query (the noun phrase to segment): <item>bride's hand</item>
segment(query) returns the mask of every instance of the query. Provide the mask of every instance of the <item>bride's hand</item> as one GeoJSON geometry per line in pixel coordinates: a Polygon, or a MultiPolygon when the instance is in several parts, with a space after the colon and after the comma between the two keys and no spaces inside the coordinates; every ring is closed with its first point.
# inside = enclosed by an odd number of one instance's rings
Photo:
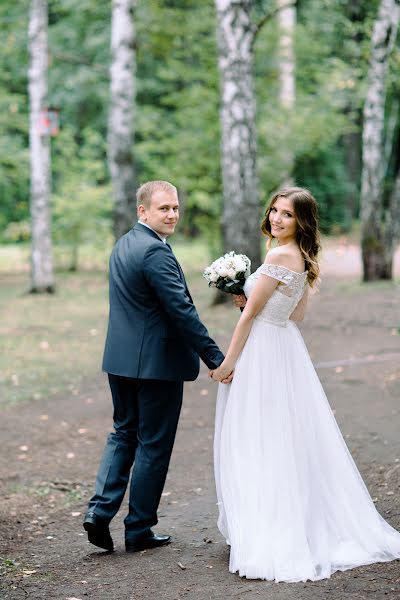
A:
{"type": "Polygon", "coordinates": [[[244,308],[246,304],[247,300],[246,296],[243,294],[239,294],[241,295],[233,295],[233,299],[232,297],[233,303],[234,305],[239,308],[244,308]]]}
{"type": "Polygon", "coordinates": [[[234,370],[233,370],[228,377],[222,380],[221,383],[223,384],[227,384],[232,382],[234,374],[234,370]]]}

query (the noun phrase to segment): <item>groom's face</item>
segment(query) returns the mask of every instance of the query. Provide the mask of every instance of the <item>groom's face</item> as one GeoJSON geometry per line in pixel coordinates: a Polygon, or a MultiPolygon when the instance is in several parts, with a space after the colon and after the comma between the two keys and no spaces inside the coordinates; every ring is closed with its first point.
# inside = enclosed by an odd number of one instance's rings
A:
{"type": "Polygon", "coordinates": [[[166,237],[172,234],[179,219],[179,201],[177,195],[171,192],[167,192],[163,190],[159,190],[153,193],[149,206],[139,205],[138,210],[140,219],[146,223],[162,237],[166,237]]]}

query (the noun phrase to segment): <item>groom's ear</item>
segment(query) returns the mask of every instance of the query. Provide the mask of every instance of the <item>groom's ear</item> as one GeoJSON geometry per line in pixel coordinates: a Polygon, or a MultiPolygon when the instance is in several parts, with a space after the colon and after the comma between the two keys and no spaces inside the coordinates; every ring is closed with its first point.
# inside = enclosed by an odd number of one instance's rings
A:
{"type": "Polygon", "coordinates": [[[137,217],[144,221],[146,220],[146,210],[145,206],[141,204],[137,208],[137,217]]]}

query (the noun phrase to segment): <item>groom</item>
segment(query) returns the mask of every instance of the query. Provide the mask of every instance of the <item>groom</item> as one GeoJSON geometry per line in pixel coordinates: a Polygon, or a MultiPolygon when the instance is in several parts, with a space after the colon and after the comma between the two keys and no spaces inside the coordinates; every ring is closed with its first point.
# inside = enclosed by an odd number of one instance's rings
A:
{"type": "Polygon", "coordinates": [[[108,525],[121,505],[132,472],[129,493],[129,512],[125,519],[125,544],[128,553],[164,545],[170,543],[170,536],[154,534],[151,529],[157,522],[157,510],[167,473],[182,402],[183,382],[195,380],[199,372],[199,356],[211,370],[217,368],[223,359],[223,355],[200,320],[187,287],[183,272],[167,241],[168,236],[173,233],[179,218],[179,203],[176,187],[165,181],[149,181],[137,190],[138,223],[117,242],[111,254],[109,284],[110,305],[109,322],[102,370],[107,371],[114,409],[114,432],[109,434],[97,476],[94,495],[90,501],[83,525],[92,544],[110,551],[114,548],[108,525]]]}

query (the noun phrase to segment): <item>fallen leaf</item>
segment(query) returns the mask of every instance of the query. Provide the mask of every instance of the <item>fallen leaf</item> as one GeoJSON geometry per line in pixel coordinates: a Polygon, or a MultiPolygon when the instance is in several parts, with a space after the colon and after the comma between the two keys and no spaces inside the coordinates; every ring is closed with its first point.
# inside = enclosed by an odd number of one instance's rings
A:
{"type": "Polygon", "coordinates": [[[70,452],[66,454],[66,457],[69,459],[71,459],[75,457],[75,454],[72,452],[70,452]]]}
{"type": "Polygon", "coordinates": [[[82,513],[80,512],[73,512],[72,511],[71,516],[76,517],[81,516],[82,513]]]}
{"type": "Polygon", "coordinates": [[[43,421],[47,421],[49,418],[50,417],[46,414],[41,414],[43,415],[40,415],[39,419],[43,421]]]}
{"type": "Polygon", "coordinates": [[[29,575],[33,574],[37,572],[36,570],[26,570],[24,569],[23,571],[24,575],[29,575]]]}
{"type": "Polygon", "coordinates": [[[24,452],[27,452],[28,450],[28,446],[24,445],[23,445],[19,447],[20,450],[24,452]]]}
{"type": "Polygon", "coordinates": [[[185,570],[186,570],[186,566],[185,566],[180,562],[177,563],[180,568],[180,569],[185,570]]]}

